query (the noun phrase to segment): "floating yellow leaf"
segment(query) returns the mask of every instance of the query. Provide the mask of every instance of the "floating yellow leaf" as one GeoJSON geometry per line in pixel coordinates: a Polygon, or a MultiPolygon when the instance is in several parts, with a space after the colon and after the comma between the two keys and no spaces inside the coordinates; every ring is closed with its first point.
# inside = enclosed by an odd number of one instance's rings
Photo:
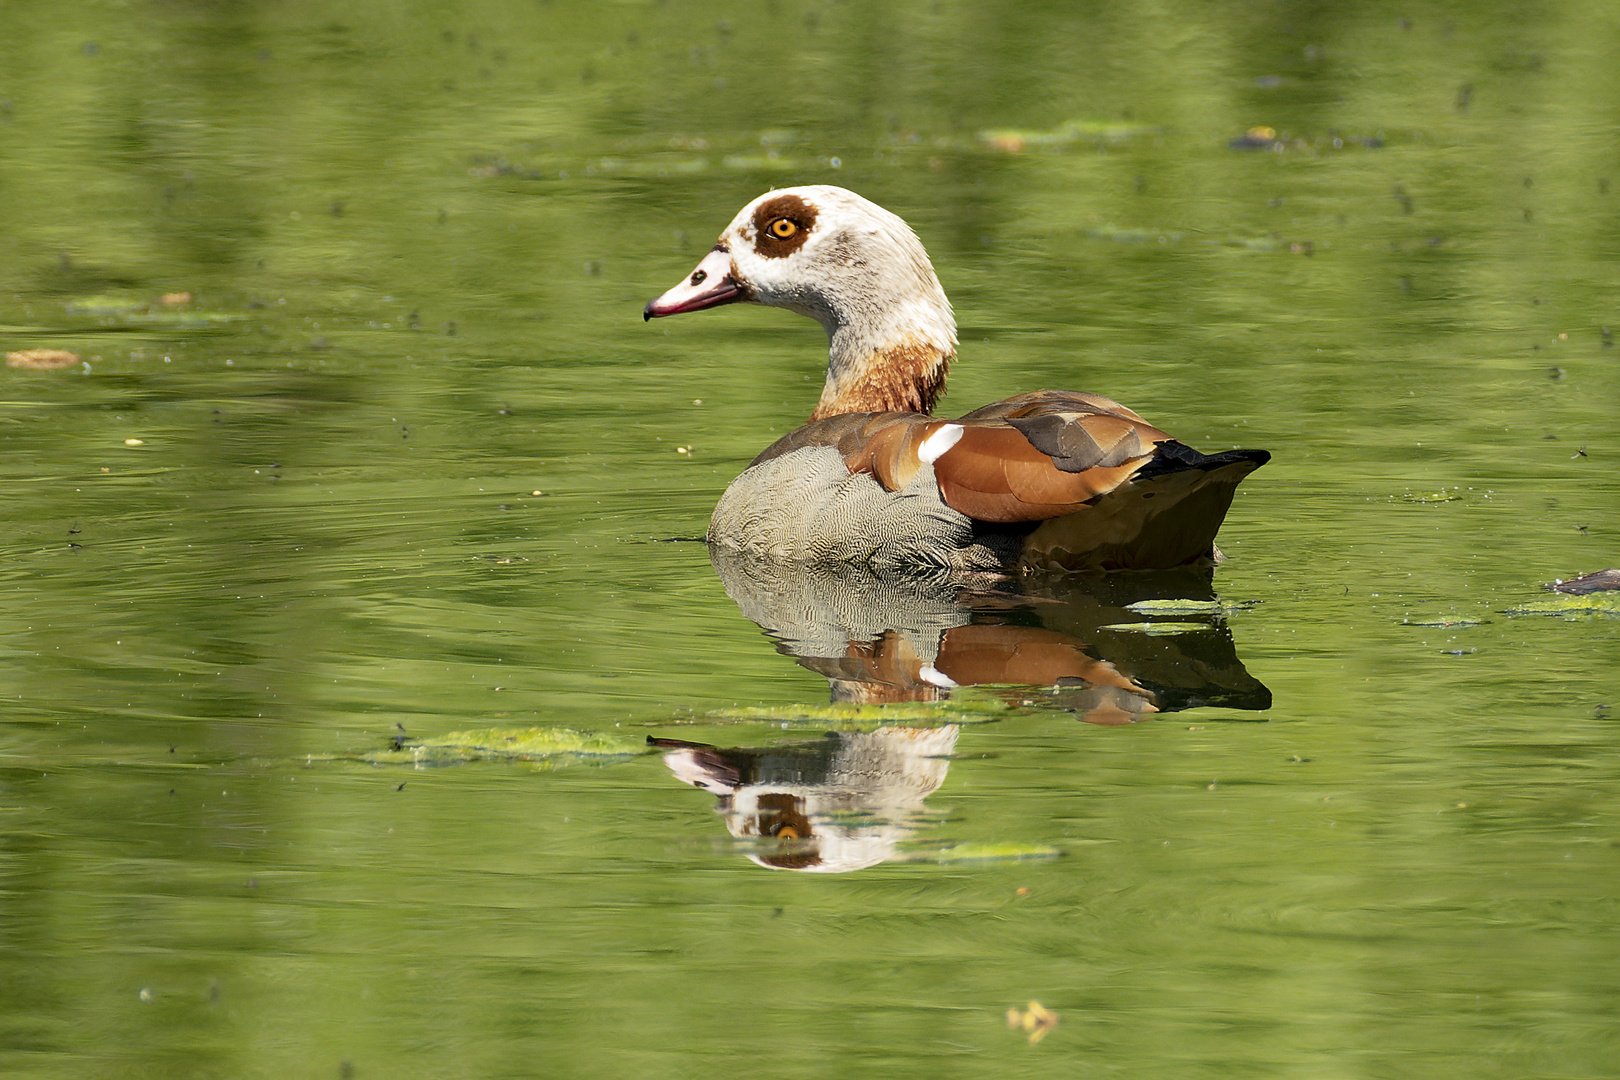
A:
{"type": "Polygon", "coordinates": [[[1029,1042],[1032,1046],[1040,1041],[1059,1024],[1058,1014],[1044,1007],[1037,1001],[1031,1000],[1026,1010],[1020,1010],[1014,1007],[1008,1009],[1006,1015],[1007,1027],[1012,1030],[1021,1029],[1027,1033],[1029,1042]]]}

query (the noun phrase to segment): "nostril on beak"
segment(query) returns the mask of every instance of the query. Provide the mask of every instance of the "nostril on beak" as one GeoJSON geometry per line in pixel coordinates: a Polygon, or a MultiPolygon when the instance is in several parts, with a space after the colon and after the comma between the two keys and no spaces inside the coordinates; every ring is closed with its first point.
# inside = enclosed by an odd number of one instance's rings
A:
{"type": "Polygon", "coordinates": [[[707,279],[707,272],[700,269],[695,271],[692,276],[690,282],[694,286],[700,285],[707,279]]]}

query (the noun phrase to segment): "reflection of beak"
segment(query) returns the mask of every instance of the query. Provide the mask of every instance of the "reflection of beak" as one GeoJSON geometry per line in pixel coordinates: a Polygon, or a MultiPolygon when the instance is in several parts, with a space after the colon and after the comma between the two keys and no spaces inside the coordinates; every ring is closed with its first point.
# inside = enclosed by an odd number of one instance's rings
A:
{"type": "Polygon", "coordinates": [[[710,308],[747,299],[747,290],[732,277],[732,266],[728,249],[718,245],[701,261],[688,278],[646,305],[643,320],[710,308]]]}

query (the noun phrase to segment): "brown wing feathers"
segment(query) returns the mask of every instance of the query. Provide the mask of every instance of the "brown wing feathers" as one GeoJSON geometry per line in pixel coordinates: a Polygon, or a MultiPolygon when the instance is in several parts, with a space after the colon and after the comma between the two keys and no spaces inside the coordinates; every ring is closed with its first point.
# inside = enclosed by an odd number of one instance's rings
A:
{"type": "Polygon", "coordinates": [[[806,447],[830,446],[842,455],[850,473],[871,473],[890,491],[898,491],[909,484],[921,466],[919,449],[927,437],[952,422],[915,413],[850,413],[837,415],[809,423],[779,440],[756,457],[751,464],[757,464],[806,447]]]}
{"type": "MultiPolygon", "coordinates": [[[[1062,391],[1044,391],[1020,395],[976,410],[953,422],[914,413],[846,413],[812,422],[786,436],[757,456],[755,464],[810,446],[834,447],[852,474],[871,473],[889,492],[906,488],[921,467],[919,449],[928,437],[952,422],[964,428],[960,440],[933,463],[940,494],[948,506],[978,521],[1008,524],[1042,522],[1071,515],[1135,480],[1141,482],[1169,474],[1197,471],[1207,480],[1188,477],[1189,493],[1209,482],[1222,489],[1220,504],[1194,514],[1214,534],[1236,481],[1270,456],[1258,451],[1236,451],[1208,457],[1191,450],[1116,402],[1096,395],[1062,391]]],[[[1113,543],[1124,544],[1153,517],[1185,498],[1178,488],[1172,498],[1125,513],[1131,522],[1113,520],[1122,510],[1098,519],[1095,526],[1120,535],[1113,543]]],[[[1053,542],[1066,547],[1072,538],[1053,542]]],[[[1155,498],[1144,490],[1142,500],[1155,498]]]]}
{"type": "Polygon", "coordinates": [[[943,497],[949,505],[974,519],[1002,523],[1038,521],[1071,513],[1122,484],[1153,457],[1157,444],[1170,438],[1126,408],[1101,396],[1061,391],[1044,391],[1018,396],[970,413],[960,421],[966,429],[959,443],[934,464],[943,497]]]}

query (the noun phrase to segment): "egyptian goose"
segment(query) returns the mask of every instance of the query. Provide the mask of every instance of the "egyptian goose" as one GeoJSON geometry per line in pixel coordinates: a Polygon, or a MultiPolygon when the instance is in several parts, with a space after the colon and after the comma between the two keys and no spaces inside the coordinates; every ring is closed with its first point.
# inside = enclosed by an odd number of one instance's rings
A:
{"type": "Polygon", "coordinates": [[[1035,391],[986,406],[953,421],[930,416],[958,344],[952,310],[920,241],[902,219],[845,188],[819,185],[769,191],[744,207],[689,276],[644,308],[649,320],[741,301],[786,308],[820,321],[830,337],[830,359],[823,393],[808,423],[765,449],[727,489],[710,520],[708,542],[724,548],[793,561],[862,563],[879,567],[1093,571],[1167,568],[1219,559],[1213,541],[1240,480],[1271,456],[1260,449],[1201,455],[1109,398],[1071,391],[1035,391]]]}

